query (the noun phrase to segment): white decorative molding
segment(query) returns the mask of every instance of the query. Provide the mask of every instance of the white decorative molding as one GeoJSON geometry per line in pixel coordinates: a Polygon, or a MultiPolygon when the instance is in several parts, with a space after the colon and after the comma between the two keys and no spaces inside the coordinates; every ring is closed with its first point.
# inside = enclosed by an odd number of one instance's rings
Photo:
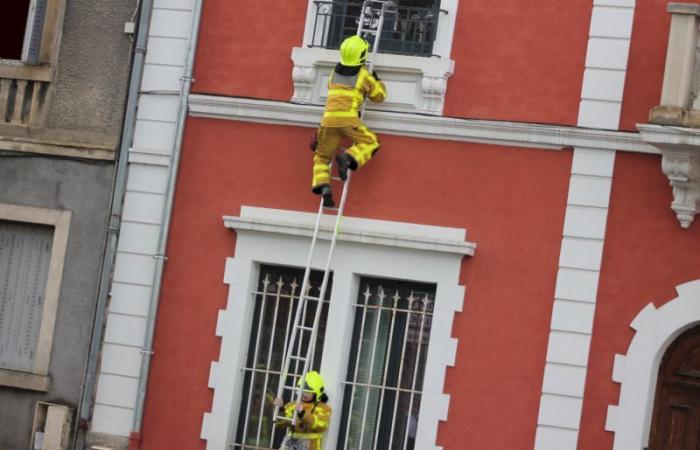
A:
{"type": "Polygon", "coordinates": [[[657,309],[652,303],[642,309],[630,325],[636,332],[628,348],[626,355],[616,355],[614,360],[613,381],[621,383],[619,403],[608,407],[606,430],[615,432],[613,450],[641,450],[647,448],[654,404],[656,384],[660,362],[669,345],[681,334],[688,329],[700,324],[700,279],[675,287],[679,296],[657,309]]]}
{"type": "MultiPolygon", "coordinates": [[[[326,381],[326,390],[331,393],[330,407],[341,412],[343,385],[347,368],[357,281],[361,275],[410,280],[436,284],[434,323],[431,329],[421,404],[417,427],[415,449],[438,450],[436,443],[438,423],[447,419],[450,396],[444,393],[444,380],[446,368],[455,364],[458,340],[451,336],[453,315],[462,310],[465,291],[459,284],[462,257],[473,254],[475,245],[465,241],[466,230],[459,229],[347,217],[343,220],[341,232],[332,263],[333,281],[328,319],[338,331],[325,336],[321,370],[326,381]]],[[[209,383],[214,392],[211,412],[204,414],[201,435],[207,441],[206,450],[223,450],[228,449],[237,424],[243,378],[241,369],[244,365],[253,312],[250,294],[256,285],[259,264],[268,264],[304,267],[309,245],[309,230],[316,214],[242,206],[239,217],[224,217],[225,226],[237,232],[235,255],[226,261],[224,282],[230,285],[226,309],[219,312],[216,334],[222,338],[219,360],[212,362],[209,383]]],[[[312,266],[318,269],[324,266],[329,242],[321,238],[312,266]]],[[[326,438],[327,448],[332,448],[338,437],[340,420],[333,420],[326,438]]]]}
{"type": "MultiPolygon", "coordinates": [[[[385,54],[377,54],[374,61],[374,68],[386,84],[388,95],[386,100],[379,106],[367,102],[367,109],[378,109],[401,112],[413,112],[441,116],[443,108],[448,78],[453,74],[454,62],[448,58],[430,57],[419,57],[385,54]]],[[[294,86],[293,103],[323,105],[325,101],[329,75],[339,60],[338,51],[319,48],[310,48],[294,47],[291,55],[294,65],[292,75],[294,86]]]]}
{"type": "MultiPolygon", "coordinates": [[[[373,63],[376,70],[387,85],[388,99],[381,105],[383,110],[420,113],[434,115],[442,115],[448,79],[454,71],[454,61],[450,59],[454,31],[459,0],[441,0],[436,35],[432,50],[434,56],[426,57],[418,57],[383,53],[375,55],[373,63]]],[[[319,47],[311,47],[311,43],[321,43],[327,30],[327,24],[315,22],[318,4],[313,0],[307,2],[307,13],[302,47],[296,47],[292,49],[294,93],[291,101],[296,103],[320,105],[324,103],[328,76],[339,59],[337,50],[330,50],[319,47]]]]}
{"type": "Polygon", "coordinates": [[[617,130],[619,125],[629,49],[635,6],[635,0],[594,0],[591,21],[579,112],[577,125],[584,127],[617,130]]]}
{"type": "Polygon", "coordinates": [[[615,152],[577,148],[574,152],[553,307],[534,450],[576,450],[581,416],[600,269],[601,264],[615,156],[615,152]]]}
{"type": "Polygon", "coordinates": [[[662,155],[662,171],[668,178],[673,190],[673,199],[671,206],[683,228],[689,228],[700,208],[700,132],[694,129],[656,125],[638,124],[637,127],[640,131],[643,140],[659,149],[662,155]]]}
{"type": "MultiPolygon", "coordinates": [[[[392,222],[392,227],[387,227],[385,222],[344,216],[338,241],[409,249],[422,250],[471,256],[475,253],[476,244],[464,241],[465,230],[392,222]]],[[[240,217],[224,216],[225,227],[233,229],[308,237],[312,238],[316,214],[245,207],[240,217]]],[[[320,239],[330,240],[335,224],[335,215],[323,215],[320,227],[320,239]]]]}
{"type": "MultiPolygon", "coordinates": [[[[522,123],[437,117],[414,114],[367,110],[365,120],[376,132],[427,139],[475,142],[497,145],[558,150],[571,147],[659,154],[659,150],[641,140],[638,133],[522,123]]],[[[274,101],[195,94],[189,97],[189,109],[192,116],[294,126],[317,127],[322,113],[322,107],[313,105],[303,105],[274,101]]]]}

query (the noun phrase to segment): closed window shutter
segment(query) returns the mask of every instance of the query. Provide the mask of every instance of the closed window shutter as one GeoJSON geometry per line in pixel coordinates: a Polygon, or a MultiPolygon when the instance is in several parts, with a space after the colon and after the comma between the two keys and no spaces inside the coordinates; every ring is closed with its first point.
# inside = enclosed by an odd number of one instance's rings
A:
{"type": "Polygon", "coordinates": [[[52,227],[6,222],[0,222],[0,368],[14,370],[32,372],[42,315],[53,239],[53,231],[52,227]]]}
{"type": "Polygon", "coordinates": [[[27,20],[27,25],[25,33],[25,37],[22,54],[22,62],[25,64],[34,65],[38,64],[41,44],[48,0],[32,0],[30,9],[27,20]]]}

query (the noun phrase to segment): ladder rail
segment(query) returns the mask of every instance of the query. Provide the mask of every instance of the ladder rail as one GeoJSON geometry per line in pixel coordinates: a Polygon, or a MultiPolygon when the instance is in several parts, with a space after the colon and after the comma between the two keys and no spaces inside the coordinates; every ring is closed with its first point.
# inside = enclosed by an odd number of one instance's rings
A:
{"type": "MultiPolygon", "coordinates": [[[[290,342],[286,345],[284,352],[285,357],[281,369],[280,378],[277,391],[277,398],[282,398],[282,393],[285,382],[288,375],[288,371],[291,360],[290,356],[293,353],[296,340],[298,334],[295,328],[300,323],[302,308],[302,304],[308,288],[311,270],[312,261],[315,248],[319,233],[321,219],[323,214],[323,204],[321,200],[319,204],[319,210],[316,219],[311,243],[307,258],[304,275],[301,286],[293,323],[292,326],[292,334],[290,338],[290,342]]],[[[291,299],[293,302],[293,294],[291,299]]]]}
{"type": "MultiPolygon", "coordinates": [[[[301,347],[303,340],[303,335],[297,343],[298,336],[305,331],[302,321],[306,316],[305,310],[308,299],[309,282],[314,251],[320,234],[320,225],[324,210],[323,200],[320,201],[309,251],[292,330],[292,335],[289,343],[285,345],[283,365],[281,369],[277,392],[277,398],[282,398],[286,383],[292,359],[296,361],[295,369],[298,369],[298,362],[304,360],[302,374],[295,373],[293,379],[304,380],[309,370],[315,356],[315,350],[323,304],[330,276],[330,268],[335,249],[352,176],[352,171],[348,171],[346,180],[343,184],[343,188],[330,241],[328,254],[326,260],[315,313],[305,357],[300,356],[295,354],[295,345],[301,347]]],[[[388,12],[396,13],[396,6],[393,1],[373,0],[364,0],[357,32],[358,37],[365,31],[363,26],[365,22],[367,10],[374,12],[372,5],[377,4],[381,5],[377,26],[374,31],[375,37],[368,60],[369,65],[368,70],[371,74],[374,67],[374,57],[378,50],[385,17],[388,12]],[[393,11],[388,10],[393,7],[393,11]]],[[[296,404],[301,403],[304,387],[300,382],[295,389],[294,399],[296,404]]],[[[286,416],[278,414],[277,409],[273,415],[273,423],[279,419],[290,420],[286,416]]],[[[298,415],[296,409],[291,420],[292,429],[296,424],[298,415]]],[[[361,114],[365,112],[366,103],[362,104],[361,114]]]]}

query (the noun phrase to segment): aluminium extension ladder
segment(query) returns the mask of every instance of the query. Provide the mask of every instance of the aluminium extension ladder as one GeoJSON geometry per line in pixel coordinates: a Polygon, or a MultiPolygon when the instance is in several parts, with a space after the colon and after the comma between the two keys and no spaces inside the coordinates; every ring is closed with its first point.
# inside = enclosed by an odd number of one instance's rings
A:
{"type": "MultiPolygon", "coordinates": [[[[321,199],[316,219],[314,229],[306,264],[304,275],[290,339],[285,345],[284,357],[276,397],[282,399],[285,392],[293,392],[294,403],[299,403],[304,392],[303,385],[298,387],[297,382],[304,379],[311,369],[322,308],[330,273],[330,268],[351,179],[351,171],[348,170],[338,207],[334,208],[324,207],[321,199]],[[324,211],[336,211],[336,217],[318,298],[308,296],[310,273],[315,246],[320,233],[320,224],[324,211]],[[307,303],[311,301],[317,302],[312,327],[306,326],[307,303]],[[302,348],[302,343],[307,335],[309,344],[305,352],[302,348]],[[293,381],[291,385],[285,383],[290,376],[293,381]],[[293,363],[295,370],[291,370],[293,363]]],[[[374,56],[378,48],[386,14],[397,14],[396,3],[388,0],[364,0],[358,24],[357,35],[365,38],[369,35],[375,36],[371,52],[366,59],[369,63],[368,71],[372,74],[374,63],[374,56]]],[[[287,418],[281,408],[274,411],[273,421],[291,421],[292,428],[298,419],[296,410],[292,418],[287,418]]],[[[341,179],[333,176],[333,180],[341,179]]]]}

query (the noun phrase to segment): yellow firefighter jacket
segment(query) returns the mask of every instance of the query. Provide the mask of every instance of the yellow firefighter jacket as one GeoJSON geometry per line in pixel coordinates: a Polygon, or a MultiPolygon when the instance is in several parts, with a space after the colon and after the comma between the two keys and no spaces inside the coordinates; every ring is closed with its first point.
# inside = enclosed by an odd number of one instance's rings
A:
{"type": "MultiPolygon", "coordinates": [[[[309,441],[309,450],[321,450],[321,445],[322,439],[329,426],[331,415],[331,408],[325,402],[312,403],[303,403],[304,413],[290,432],[289,437],[295,439],[309,441]]],[[[284,412],[285,416],[292,418],[294,414],[296,402],[289,402],[284,407],[284,412]]],[[[278,421],[277,425],[281,427],[291,427],[291,422],[283,421],[278,421]]]]}
{"type": "Polygon", "coordinates": [[[361,125],[359,112],[366,96],[373,102],[380,103],[386,99],[386,91],[384,83],[372,76],[363,65],[358,72],[352,75],[342,75],[337,69],[333,71],[329,79],[329,89],[325,109],[321,123],[321,127],[337,128],[342,127],[355,127],[361,125]]]}

